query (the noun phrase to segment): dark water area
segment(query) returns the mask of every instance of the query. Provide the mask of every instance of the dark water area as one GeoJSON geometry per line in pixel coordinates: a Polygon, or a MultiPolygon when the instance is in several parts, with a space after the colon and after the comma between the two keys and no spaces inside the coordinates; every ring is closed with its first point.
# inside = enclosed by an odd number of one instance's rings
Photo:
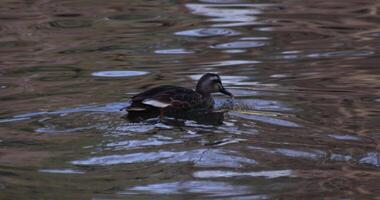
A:
{"type": "Polygon", "coordinates": [[[95,0],[33,1],[2,1],[0,8],[0,199],[239,199],[380,199],[380,155],[380,2],[372,0],[346,0],[334,1],[312,0],[280,0],[266,1],[234,0],[164,1],[120,0],[100,1],[95,0]],[[222,95],[215,95],[216,109],[225,111],[222,124],[217,125],[190,120],[152,119],[141,122],[127,121],[120,109],[129,104],[128,99],[136,93],[160,84],[171,84],[194,88],[198,77],[207,72],[215,72],[221,76],[225,86],[236,96],[232,109],[230,99],[222,95]]]}

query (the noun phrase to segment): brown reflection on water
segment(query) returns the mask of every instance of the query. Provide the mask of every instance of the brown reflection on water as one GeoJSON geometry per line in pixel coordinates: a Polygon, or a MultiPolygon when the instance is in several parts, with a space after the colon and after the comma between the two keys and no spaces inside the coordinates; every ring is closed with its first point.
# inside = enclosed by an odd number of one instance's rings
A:
{"type": "Polygon", "coordinates": [[[22,1],[4,2],[0,9],[0,199],[27,199],[31,197],[53,199],[180,199],[373,199],[378,198],[380,157],[379,145],[380,75],[378,68],[380,28],[379,23],[379,3],[375,1],[292,1],[282,0],[267,2],[228,0],[173,1],[77,1],[22,1]],[[216,109],[225,111],[222,124],[204,123],[199,120],[150,119],[139,123],[125,120],[120,109],[128,105],[127,99],[136,93],[159,84],[169,84],[193,87],[201,74],[214,71],[220,74],[226,87],[236,95],[234,104],[222,96],[216,95],[216,109]]]}

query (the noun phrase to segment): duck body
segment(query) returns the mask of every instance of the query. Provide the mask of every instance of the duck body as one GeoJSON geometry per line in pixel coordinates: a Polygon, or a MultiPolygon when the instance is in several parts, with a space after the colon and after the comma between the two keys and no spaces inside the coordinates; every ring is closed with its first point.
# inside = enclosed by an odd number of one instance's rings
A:
{"type": "Polygon", "coordinates": [[[191,89],[186,88],[177,86],[165,85],[155,87],[134,96],[131,99],[132,104],[126,110],[130,112],[136,111],[134,112],[152,110],[177,111],[186,111],[198,109],[213,109],[214,102],[211,96],[205,96],[191,89]]]}
{"type": "Polygon", "coordinates": [[[214,105],[214,101],[210,93],[220,92],[230,96],[233,95],[223,87],[219,76],[211,73],[207,73],[199,80],[195,90],[177,86],[165,85],[154,87],[136,95],[131,98],[131,105],[126,108],[128,112],[128,116],[145,115],[155,115],[165,113],[171,113],[175,114],[197,110],[211,110],[214,105]]]}

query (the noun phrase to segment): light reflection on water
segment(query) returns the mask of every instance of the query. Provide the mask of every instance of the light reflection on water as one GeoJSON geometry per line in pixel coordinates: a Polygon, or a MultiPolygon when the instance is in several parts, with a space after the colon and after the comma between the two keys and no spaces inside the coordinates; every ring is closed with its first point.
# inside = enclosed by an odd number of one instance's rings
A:
{"type": "Polygon", "coordinates": [[[140,76],[148,74],[148,72],[138,71],[99,71],[101,72],[96,72],[92,73],[93,76],[104,77],[127,77],[136,76],[140,76]]]}
{"type": "Polygon", "coordinates": [[[160,54],[190,54],[195,52],[183,49],[163,49],[161,50],[156,50],[155,53],[160,54]]]}
{"type": "Polygon", "coordinates": [[[86,172],[76,170],[68,169],[43,169],[39,170],[39,172],[46,173],[50,173],[65,174],[83,174],[86,172]]]}
{"type": "Polygon", "coordinates": [[[190,3],[186,5],[189,10],[194,14],[199,15],[206,16],[210,17],[209,21],[217,22],[211,26],[216,27],[235,27],[253,25],[258,24],[256,15],[262,13],[262,9],[271,5],[267,4],[229,4],[231,5],[225,4],[194,4],[190,3]]]}
{"type": "Polygon", "coordinates": [[[219,44],[212,46],[212,48],[221,49],[232,49],[249,48],[260,47],[265,45],[266,44],[265,42],[257,41],[236,41],[227,43],[219,44]]]}
{"type": "Polygon", "coordinates": [[[152,162],[156,161],[160,163],[171,163],[173,164],[183,162],[191,162],[194,166],[203,167],[225,167],[238,168],[244,165],[251,165],[256,164],[255,160],[245,158],[237,156],[232,156],[228,155],[229,152],[224,152],[219,150],[205,149],[200,149],[196,150],[183,152],[173,152],[165,151],[142,153],[133,153],[125,155],[116,155],[97,157],[93,157],[87,160],[83,160],[73,161],[72,163],[79,166],[86,165],[92,166],[101,165],[106,165],[127,164],[143,162],[152,162]]]}
{"type": "Polygon", "coordinates": [[[0,27],[0,107],[0,199],[27,199],[31,196],[38,198],[58,199],[65,195],[65,199],[123,199],[127,198],[160,199],[186,198],[191,199],[307,199],[322,196],[333,199],[370,199],[378,196],[378,186],[380,155],[377,145],[380,138],[379,119],[379,75],[377,71],[379,46],[378,3],[374,1],[307,2],[282,0],[266,3],[232,0],[205,0],[185,2],[161,1],[131,1],[126,4],[115,1],[100,2],[70,1],[64,3],[28,2],[4,3],[1,8],[0,27]],[[224,112],[222,122],[217,124],[195,119],[155,118],[136,123],[126,120],[121,109],[129,104],[128,99],[134,94],[159,84],[171,84],[193,88],[200,76],[207,72],[219,73],[224,85],[236,96],[234,101],[222,95],[215,94],[216,111],[224,112]]]}
{"type": "Polygon", "coordinates": [[[199,29],[195,29],[183,31],[176,32],[175,35],[181,36],[196,37],[204,37],[223,36],[229,36],[240,35],[240,33],[231,29],[219,28],[203,28],[199,29]]]}
{"type": "Polygon", "coordinates": [[[275,171],[270,171],[250,172],[244,172],[224,171],[200,171],[193,173],[194,177],[203,178],[211,178],[230,177],[240,177],[244,176],[259,177],[264,177],[270,179],[282,177],[289,177],[293,176],[291,170],[279,170],[275,171]]]}
{"type": "MultiPolygon", "coordinates": [[[[154,184],[143,186],[137,186],[132,188],[127,192],[122,192],[119,194],[129,194],[132,192],[146,192],[156,194],[180,194],[185,191],[188,193],[203,193],[212,196],[219,197],[217,196],[224,197],[239,195],[246,195],[250,193],[250,188],[245,186],[237,186],[229,184],[224,182],[218,181],[189,181],[187,182],[180,182],[166,183],[154,184]]],[[[257,199],[256,197],[252,199],[257,199]]]]}

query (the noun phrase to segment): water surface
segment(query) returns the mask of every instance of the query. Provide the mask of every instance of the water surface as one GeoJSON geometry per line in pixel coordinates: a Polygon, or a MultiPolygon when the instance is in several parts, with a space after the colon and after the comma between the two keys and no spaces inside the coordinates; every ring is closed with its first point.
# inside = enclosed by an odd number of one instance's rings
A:
{"type": "Polygon", "coordinates": [[[380,72],[378,68],[380,40],[380,3],[369,0],[324,1],[320,0],[306,1],[281,0],[267,1],[232,0],[168,1],[163,0],[151,1],[133,0],[128,2],[115,0],[107,1],[20,1],[2,2],[0,13],[0,199],[73,199],[330,199],[372,199],[379,196],[380,138],[380,72]],[[172,84],[193,88],[198,78],[207,71],[217,73],[222,77],[224,84],[236,97],[233,108],[229,99],[222,95],[215,95],[217,109],[226,111],[222,124],[217,125],[193,120],[152,119],[141,122],[131,122],[122,117],[126,114],[119,110],[128,105],[128,98],[145,89],[161,84],[172,84]]]}

